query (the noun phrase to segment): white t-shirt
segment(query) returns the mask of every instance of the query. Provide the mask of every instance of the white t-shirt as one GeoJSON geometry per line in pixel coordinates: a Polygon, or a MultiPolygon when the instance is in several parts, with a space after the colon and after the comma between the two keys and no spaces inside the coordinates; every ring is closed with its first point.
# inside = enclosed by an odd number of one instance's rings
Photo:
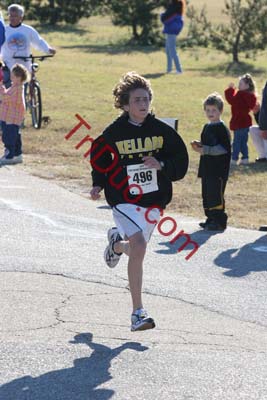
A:
{"type": "Polygon", "coordinates": [[[31,47],[33,47],[37,50],[41,51],[45,53],[49,53],[49,46],[47,42],[43,39],[41,37],[35,29],[28,25],[22,24],[17,27],[11,27],[10,25],[6,25],[6,29],[5,33],[6,39],[2,47],[1,52],[2,59],[10,70],[14,64],[18,63],[23,65],[27,68],[30,73],[31,70],[31,62],[18,59],[14,59],[13,56],[29,56],[31,53],[31,47]]]}

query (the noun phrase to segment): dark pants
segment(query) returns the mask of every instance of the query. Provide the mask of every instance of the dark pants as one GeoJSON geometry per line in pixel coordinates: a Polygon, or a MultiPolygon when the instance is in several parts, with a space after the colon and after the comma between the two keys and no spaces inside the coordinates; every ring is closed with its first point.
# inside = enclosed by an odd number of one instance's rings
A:
{"type": "Polygon", "coordinates": [[[14,156],[18,156],[22,154],[22,148],[21,135],[19,132],[19,126],[14,124],[6,124],[6,123],[2,121],[2,140],[6,149],[7,151],[8,149],[8,153],[6,156],[7,159],[10,159],[14,157],[14,156]]]}
{"type": "Polygon", "coordinates": [[[6,65],[3,69],[3,83],[5,87],[5,88],[9,88],[11,85],[10,71],[8,67],[6,65]]]}
{"type": "Polygon", "coordinates": [[[203,206],[205,214],[209,222],[213,222],[225,228],[227,224],[227,215],[225,212],[225,204],[224,195],[227,179],[218,177],[202,177],[202,192],[203,206]]]}

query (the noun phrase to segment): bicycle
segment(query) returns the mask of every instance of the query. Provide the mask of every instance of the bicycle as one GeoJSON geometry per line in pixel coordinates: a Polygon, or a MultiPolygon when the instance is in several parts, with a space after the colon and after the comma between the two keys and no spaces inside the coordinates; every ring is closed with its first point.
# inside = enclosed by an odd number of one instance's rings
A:
{"type": "Polygon", "coordinates": [[[36,56],[30,55],[28,56],[14,56],[13,59],[20,59],[24,61],[31,60],[31,79],[25,87],[25,95],[26,109],[28,108],[30,112],[32,120],[32,126],[36,129],[40,129],[42,124],[42,104],[41,89],[40,84],[36,77],[36,73],[39,68],[39,64],[34,61],[37,60],[43,61],[44,59],[49,57],[53,57],[53,55],[46,55],[36,56]]]}

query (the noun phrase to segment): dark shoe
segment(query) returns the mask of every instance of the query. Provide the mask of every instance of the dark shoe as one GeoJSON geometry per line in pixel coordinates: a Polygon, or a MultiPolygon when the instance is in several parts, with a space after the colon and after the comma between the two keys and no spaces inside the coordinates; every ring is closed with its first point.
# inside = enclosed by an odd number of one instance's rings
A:
{"type": "Polygon", "coordinates": [[[213,222],[210,223],[206,224],[205,229],[204,227],[205,231],[223,231],[227,228],[223,226],[213,222]]]}
{"type": "Polygon", "coordinates": [[[267,162],[267,158],[256,158],[255,161],[260,163],[265,162],[267,162]]]}
{"type": "Polygon", "coordinates": [[[22,155],[18,155],[20,156],[15,156],[11,158],[8,158],[4,156],[5,157],[1,157],[0,161],[0,165],[12,165],[16,164],[21,163],[23,162],[22,155]]]}
{"type": "Polygon", "coordinates": [[[212,222],[212,219],[208,218],[207,218],[205,222],[201,222],[200,221],[199,226],[204,229],[206,226],[208,224],[212,222]]]}
{"type": "Polygon", "coordinates": [[[259,231],[267,231],[267,225],[262,225],[261,227],[260,225],[259,231]]]}

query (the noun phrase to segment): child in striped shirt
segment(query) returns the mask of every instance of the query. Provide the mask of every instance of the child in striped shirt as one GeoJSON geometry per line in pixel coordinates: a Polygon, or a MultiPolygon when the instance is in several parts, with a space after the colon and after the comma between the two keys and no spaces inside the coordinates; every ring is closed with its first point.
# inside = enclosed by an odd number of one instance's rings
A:
{"type": "Polygon", "coordinates": [[[24,119],[25,113],[24,84],[28,79],[28,71],[22,64],[15,64],[11,71],[11,77],[12,83],[11,87],[7,89],[3,86],[0,87],[0,93],[2,97],[2,101],[0,109],[0,119],[2,126],[2,140],[5,147],[4,155],[0,159],[0,165],[13,164],[22,163],[22,147],[21,136],[19,129],[24,119]]]}

